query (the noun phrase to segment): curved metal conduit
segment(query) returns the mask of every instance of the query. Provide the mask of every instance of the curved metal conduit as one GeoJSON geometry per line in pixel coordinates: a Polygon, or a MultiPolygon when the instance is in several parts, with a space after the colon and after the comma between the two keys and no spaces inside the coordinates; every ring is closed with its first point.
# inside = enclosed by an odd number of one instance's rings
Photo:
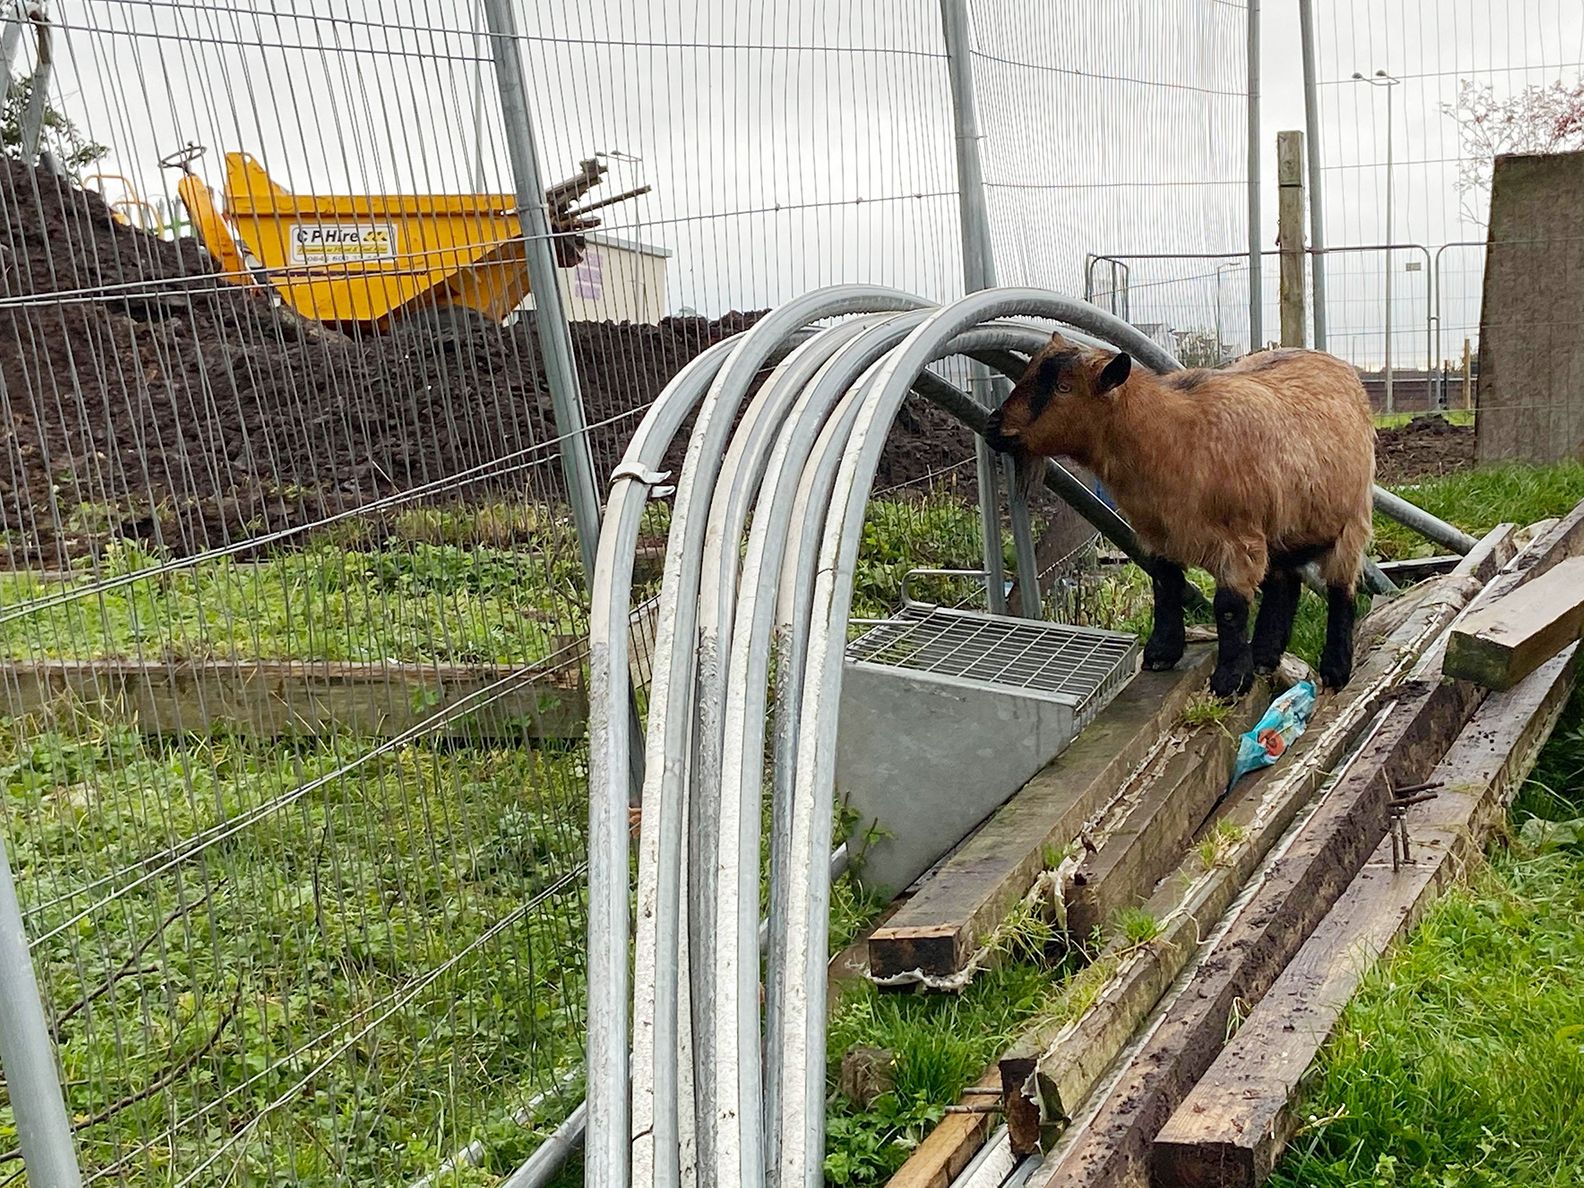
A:
{"type": "MultiPolygon", "coordinates": [[[[757,373],[815,320],[928,307],[921,298],[866,286],[841,286],[798,299],[684,367],[646,416],[614,477],[596,571],[591,629],[591,712],[588,1173],[595,1184],[626,1185],[635,1167],[644,1182],[679,1183],[681,1150],[696,1139],[702,1168],[736,1182],[760,1183],[770,1155],[778,1183],[817,1183],[823,1135],[824,961],[830,872],[810,856],[829,852],[835,708],[859,531],[880,448],[900,400],[916,382],[943,405],[982,423],[988,411],[950,385],[919,373],[946,354],[996,352],[1014,379],[1023,362],[1005,350],[1038,348],[1045,333],[1027,325],[981,326],[1002,316],[1031,315],[1072,323],[1128,350],[1157,371],[1176,363],[1131,327],[1087,305],[1036,290],[991,290],[939,310],[869,318],[815,334],[788,357],[752,404],[728,450],[731,423],[757,373]],[[661,595],[640,853],[638,966],[631,1109],[628,1094],[626,765],[627,617],[639,517],[661,476],[654,469],[701,396],[699,415],[678,487],[661,595]],[[768,617],[773,604],[778,697],[772,902],[769,1060],[763,1075],[774,1110],[765,1114],[758,1093],[757,866],[768,617]],[[714,915],[700,968],[690,970],[681,889],[684,820],[694,847],[710,846],[711,862],[693,861],[692,910],[714,915]],[[755,491],[757,503],[739,608],[736,546],[755,491]],[[699,1134],[683,1133],[691,1112],[674,1109],[699,1089],[699,1134]],[[688,1025],[694,1015],[705,1033],[690,1060],[688,1025]],[[798,637],[805,638],[816,679],[806,682],[798,637]],[[711,633],[707,655],[694,672],[700,629],[711,633]],[[690,983],[710,988],[684,1004],[680,990],[690,983]],[[785,483],[795,473],[798,497],[785,504],[785,483]],[[690,1087],[689,1067],[710,1074],[690,1087]],[[719,646],[731,642],[723,674],[719,646]],[[782,564],[772,565],[780,533],[782,564]],[[807,563],[817,540],[820,564],[807,563]]],[[[1130,553],[1137,551],[1124,522],[1054,463],[1046,479],[1130,553]]]]}

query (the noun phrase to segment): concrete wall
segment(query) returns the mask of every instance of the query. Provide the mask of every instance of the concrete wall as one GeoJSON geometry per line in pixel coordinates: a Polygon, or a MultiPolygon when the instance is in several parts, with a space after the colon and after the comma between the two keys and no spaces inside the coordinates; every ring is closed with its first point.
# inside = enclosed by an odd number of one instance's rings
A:
{"type": "Polygon", "coordinates": [[[1584,457],[1584,151],[1563,154],[1503,156],[1496,159],[1480,330],[1480,374],[1477,389],[1477,460],[1482,463],[1504,460],[1545,462],[1584,457]]]}

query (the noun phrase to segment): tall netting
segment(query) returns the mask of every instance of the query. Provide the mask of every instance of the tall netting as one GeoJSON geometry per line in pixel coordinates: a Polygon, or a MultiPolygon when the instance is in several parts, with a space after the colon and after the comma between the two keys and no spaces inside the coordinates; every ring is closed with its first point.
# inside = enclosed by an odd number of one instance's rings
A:
{"type": "MultiPolygon", "coordinates": [[[[1247,243],[1247,10],[1226,0],[1165,7],[1142,0],[1100,6],[1069,3],[1035,9],[1005,0],[973,0],[973,67],[979,102],[986,186],[998,283],[1053,288],[1085,297],[1131,322],[1188,365],[1209,365],[1247,349],[1249,277],[1246,257],[1163,259],[1158,254],[1234,252],[1247,243]]],[[[1128,599],[1117,600],[1113,569],[1088,566],[1086,525],[1048,493],[1036,501],[1036,550],[1053,614],[1068,620],[1112,625],[1135,609],[1128,599]]]]}
{"type": "MultiPolygon", "coordinates": [[[[493,1183],[519,1164],[579,1103],[584,1022],[587,587],[528,271],[519,205],[524,144],[506,117],[485,0],[213,3],[203,0],[0,0],[0,744],[5,838],[85,1180],[129,1185],[407,1183],[447,1173],[493,1183]]],[[[513,8],[597,490],[603,488],[649,404],[682,365],[786,299],[838,281],[883,284],[941,302],[963,292],[952,101],[939,5],[932,0],[596,3],[513,8]]],[[[973,55],[999,280],[1082,293],[1120,250],[1231,250],[1243,239],[1243,8],[1217,0],[1162,14],[1141,0],[1120,6],[973,4],[973,55]]],[[[972,434],[917,398],[903,410],[879,473],[854,610],[869,617],[894,612],[909,571],[982,566],[972,434]]],[[[1182,352],[1196,334],[1236,340],[1247,281],[1205,266],[1180,279],[1098,298],[1182,352]]],[[[1050,614],[1101,616],[1068,571],[1094,535],[1047,499],[1035,512],[1050,614]]],[[[668,509],[657,501],[644,528],[634,651],[641,705],[668,509]]],[[[953,603],[983,597],[982,578],[912,587],[953,603]]],[[[23,1178],[19,1148],[0,1142],[0,1177],[23,1178]]]]}

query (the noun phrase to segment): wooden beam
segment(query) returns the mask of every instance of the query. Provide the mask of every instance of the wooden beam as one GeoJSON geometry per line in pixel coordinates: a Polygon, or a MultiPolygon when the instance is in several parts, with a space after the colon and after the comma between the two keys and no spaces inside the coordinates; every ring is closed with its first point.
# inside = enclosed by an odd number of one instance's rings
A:
{"type": "MultiPolygon", "coordinates": [[[[1393,688],[1380,728],[1325,796],[1277,862],[1266,869],[1185,990],[1157,1022],[1091,1117],[1064,1142],[1045,1182],[1081,1177],[1096,1188],[1146,1184],[1152,1140],[1222,1047],[1234,1006],[1256,1004],[1353,878],[1385,832],[1391,789],[1422,781],[1449,748],[1485,694],[1476,685],[1440,679],[1446,636],[1442,634],[1416,665],[1410,679],[1393,688]]],[[[1469,603],[1482,606],[1576,552],[1584,542],[1584,506],[1533,543],[1469,603]]]]}
{"type": "Polygon", "coordinates": [[[523,737],[569,739],[581,736],[586,728],[587,695],[576,667],[538,671],[512,666],[447,665],[272,661],[0,660],[0,703],[9,717],[47,712],[64,699],[108,707],[110,712],[133,719],[141,732],[151,735],[204,735],[219,727],[264,738],[336,733],[383,738],[396,736],[447,710],[459,716],[433,729],[440,737],[523,737]]]}
{"type": "MultiPolygon", "coordinates": [[[[922,1141],[909,1158],[887,1183],[887,1188],[947,1188],[983,1145],[991,1130],[995,1115],[991,1112],[948,1113],[922,1141]]],[[[967,1106],[993,1105],[1000,1083],[999,1071],[992,1067],[961,1097],[960,1104],[967,1106]]]]}
{"type": "Polygon", "coordinates": [[[1179,864],[1191,840],[1227,788],[1240,734],[1249,728],[1270,703],[1271,683],[1260,679],[1224,721],[1194,726],[1179,723],[1172,731],[1151,768],[1136,784],[1138,792],[1117,808],[1116,819],[1085,840],[1098,847],[1084,858],[1063,888],[1068,932],[1081,941],[1113,922],[1117,912],[1143,904],[1160,878],[1179,864]]]}
{"type": "Polygon", "coordinates": [[[1280,251],[1280,317],[1281,339],[1283,347],[1302,347],[1306,345],[1305,257],[1304,218],[1303,133],[1299,131],[1284,131],[1277,134],[1278,215],[1278,243],[1280,251]]]}
{"type": "MultiPolygon", "coordinates": [[[[586,661],[586,640],[563,639],[550,659],[537,665],[259,660],[120,659],[62,660],[0,659],[0,711],[12,717],[49,711],[64,698],[104,707],[108,712],[134,720],[147,735],[204,735],[218,727],[263,739],[339,732],[384,739],[407,733],[440,714],[446,719],[428,728],[432,737],[573,740],[586,734],[588,703],[582,669],[586,661]]],[[[632,613],[630,628],[630,676],[635,686],[647,685],[658,606],[652,598],[632,613]]]]}
{"type": "Polygon", "coordinates": [[[1268,1178],[1296,1126],[1291,1110],[1301,1080],[1364,976],[1390,945],[1412,928],[1444,884],[1481,853],[1489,832],[1532,767],[1566,703],[1576,672],[1576,645],[1544,665],[1519,686],[1484,702],[1429,779],[1443,786],[1434,799],[1406,811],[1411,860],[1394,872],[1392,839],[1383,839],[1367,864],[1157,1136],[1152,1157],[1154,1183],[1179,1188],[1256,1188],[1268,1178]]]}
{"type": "Polygon", "coordinates": [[[934,870],[892,920],[869,937],[869,967],[875,977],[893,977],[914,971],[941,978],[959,973],[984,940],[1026,894],[1047,865],[1047,854],[1065,849],[1077,836],[1087,820],[1105,806],[1178,718],[1192,693],[1203,686],[1215,661],[1213,647],[1193,646],[1176,672],[1141,672],[1096,718],[1068,748],[992,815],[979,831],[934,870]]]}
{"type": "MultiPolygon", "coordinates": [[[[1362,655],[1351,683],[1339,693],[1323,696],[1307,729],[1279,764],[1242,781],[1220,814],[1227,845],[1208,868],[1197,853],[1185,857],[1175,873],[1162,881],[1143,910],[1160,924],[1161,934],[1145,946],[1114,939],[1098,959],[1110,967],[1110,977],[1091,1005],[1074,1019],[1034,1030],[1020,1039],[1003,1062],[1003,1091],[1008,1119],[1016,1115],[1018,1095],[1036,1101],[1042,1139],[1050,1139],[1074,1117],[1105,1071],[1188,962],[1207,933],[1304,805],[1342,760],[1350,744],[1468,600],[1511,554],[1512,525],[1505,525],[1488,535],[1464,562],[1463,571],[1437,581],[1435,589],[1418,598],[1379,646],[1362,655]]],[[[1031,1154],[1035,1146],[1025,1130],[1013,1136],[1018,1154],[1031,1154]]]]}
{"type": "Polygon", "coordinates": [[[1444,670],[1448,676],[1469,680],[1494,690],[1510,689],[1540,665],[1579,638],[1584,629],[1584,558],[1571,558],[1462,621],[1451,631],[1444,670]]]}

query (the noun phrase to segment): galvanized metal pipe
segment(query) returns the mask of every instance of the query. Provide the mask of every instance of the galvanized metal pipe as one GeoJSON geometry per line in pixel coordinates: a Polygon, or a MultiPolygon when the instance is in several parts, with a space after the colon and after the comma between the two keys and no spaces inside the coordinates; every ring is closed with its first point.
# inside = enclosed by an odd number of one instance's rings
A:
{"type": "MultiPolygon", "coordinates": [[[[677,1072],[676,1047],[665,1044],[667,1020],[680,1008],[673,998],[681,981],[675,964],[682,946],[680,881],[683,822],[686,818],[685,766],[691,750],[691,712],[699,591],[707,509],[732,423],[748,386],[785,341],[811,323],[828,318],[926,303],[912,295],[875,286],[851,285],[818,290],[779,307],[738,338],[704,394],[674,499],[659,605],[647,743],[643,828],[656,830],[655,900],[653,1064],[634,1077],[634,1094],[651,1094],[655,1126],[660,1129],[681,1095],[659,1091],[677,1072]],[[656,1089],[647,1089],[652,1074],[656,1089]]],[[[615,1025],[621,1028],[625,1057],[626,999],[617,1004],[607,992],[594,1009],[596,941],[591,932],[589,1021],[591,1045],[597,1029],[605,1039],[600,1058],[609,1063],[615,1025]]],[[[619,895],[624,929],[617,951],[625,957],[626,862],[596,879],[591,836],[591,924],[595,917],[596,886],[605,912],[612,912],[619,895]]],[[[701,1113],[713,1108],[713,1071],[702,1045],[692,1065],[701,1113]]],[[[657,1134],[653,1147],[657,1183],[671,1183],[670,1161],[677,1147],[657,1134]]],[[[626,1095],[626,1084],[607,1063],[598,1074],[590,1066],[590,1105],[594,1111],[596,1077],[605,1083],[604,1093],[626,1095]]],[[[688,411],[670,385],[662,397],[673,436],[688,411]]],[[[590,1115],[597,1142],[604,1143],[596,1111],[590,1115]]],[[[714,1152],[699,1150],[701,1164],[712,1164],[714,1152]]],[[[591,799],[606,792],[591,781],[591,799]]],[[[665,450],[662,446],[648,465],[657,465],[665,450]]],[[[647,458],[629,447],[628,458],[647,458]]],[[[628,1134],[628,1118],[622,1117],[622,1135],[628,1134]]],[[[699,1131],[700,1143],[707,1141],[708,1130],[699,1131]]],[[[694,1034],[695,1043],[710,1036],[694,1034]]]]}
{"type": "Polygon", "coordinates": [[[1324,211],[1323,198],[1325,183],[1323,176],[1321,141],[1321,120],[1317,95],[1317,76],[1313,0],[1299,0],[1299,15],[1305,114],[1309,201],[1314,344],[1317,350],[1326,350],[1328,339],[1324,211]]]}
{"type": "Polygon", "coordinates": [[[1435,542],[1461,555],[1467,555],[1477,543],[1474,537],[1384,488],[1376,487],[1374,493],[1374,505],[1377,510],[1435,542]]]}
{"type": "Polygon", "coordinates": [[[1262,229],[1261,185],[1262,159],[1260,95],[1261,63],[1260,0],[1247,0],[1246,27],[1247,82],[1246,89],[1247,133],[1247,188],[1250,351],[1260,350],[1263,340],[1263,293],[1261,259],[1262,229]]]}
{"type": "Polygon", "coordinates": [[[761,486],[772,446],[807,384],[828,358],[872,323],[867,317],[823,330],[788,356],[760,389],[730,440],[712,494],[701,562],[693,754],[687,785],[692,847],[688,866],[690,919],[699,922],[691,941],[697,1024],[711,1034],[695,1051],[714,1053],[710,1062],[715,1118],[702,1121],[711,1130],[716,1174],[726,1181],[749,1183],[764,1170],[758,949],[757,942],[761,784],[745,790],[722,785],[722,707],[727,695],[723,642],[733,630],[741,540],[751,499],[761,486]]]}
{"type": "Polygon", "coordinates": [[[973,294],[934,312],[880,363],[843,448],[830,507],[825,517],[815,581],[796,757],[791,868],[809,872],[806,881],[797,886],[787,919],[788,950],[803,954],[803,967],[783,970],[783,1013],[778,1026],[782,1056],[780,1114],[784,1121],[778,1158],[778,1184],[816,1188],[822,1181],[825,988],[822,970],[814,967],[814,953],[824,954],[828,930],[829,884],[810,857],[828,849],[842,665],[853,578],[864,513],[886,432],[915,378],[958,335],[994,318],[1029,315],[1068,321],[1128,346],[1143,335],[1089,305],[1038,290],[1006,289],[973,294]]]}
{"type": "Polygon", "coordinates": [[[566,314],[558,285],[544,185],[540,173],[536,135],[529,109],[518,29],[511,0],[483,0],[502,110],[502,119],[515,185],[515,194],[535,307],[534,326],[540,345],[561,448],[561,466],[574,522],[578,532],[585,573],[593,573],[599,527],[599,508],[581,395],[566,314]]]}
{"type": "MultiPolygon", "coordinates": [[[[502,1188],[544,1188],[553,1183],[572,1154],[583,1146],[587,1130],[588,1108],[586,1101],[579,1103],[562,1123],[502,1184],[502,1188]]],[[[830,874],[833,883],[848,869],[850,858],[847,846],[843,843],[831,855],[830,874]]],[[[761,919],[758,934],[761,948],[765,945],[769,926],[768,919],[761,919]]]]}
{"type": "Polygon", "coordinates": [[[16,1134],[29,1184],[45,1188],[80,1188],[81,1182],[72,1128],[63,1100],[51,1030],[43,1009],[6,846],[0,836],[0,1060],[13,1113],[16,1134]]]}
{"type": "MultiPolygon", "coordinates": [[[[953,114],[964,289],[971,292],[991,287],[996,283],[986,195],[980,152],[982,134],[979,128],[971,54],[967,0],[941,0],[940,4],[953,114]]],[[[987,576],[987,595],[991,613],[1003,614],[1006,610],[1004,567],[1001,546],[998,490],[1002,466],[982,437],[975,442],[976,466],[981,526],[983,566],[987,576]]],[[[983,404],[996,401],[987,371],[976,366],[969,381],[983,404]]],[[[1019,579],[1024,598],[1037,597],[1037,573],[1031,582],[1024,577],[1025,558],[1019,557],[1019,579]]],[[[1033,565],[1032,546],[1026,564],[1033,565]]],[[[1015,486],[1011,497],[1019,498],[1015,486]]]]}
{"type": "MultiPolygon", "coordinates": [[[[668,477],[654,469],[738,341],[729,338],[695,358],[676,375],[642,419],[613,478],[606,516],[611,529],[602,533],[591,591],[590,650],[589,1018],[587,1050],[589,1116],[597,1138],[589,1144],[587,1165],[599,1183],[628,1183],[630,1115],[627,1021],[628,840],[625,799],[619,786],[629,768],[631,736],[621,725],[631,691],[629,673],[629,621],[634,555],[641,517],[653,489],[668,477]]],[[[671,641],[663,634],[658,638],[653,689],[663,703],[670,667],[661,660],[671,641]]],[[[658,820],[657,787],[645,792],[646,811],[658,820]]],[[[639,845],[658,846],[660,840],[646,828],[639,845]]],[[[653,1036],[636,1030],[633,1041],[653,1047],[653,1036]]],[[[640,910],[640,926],[649,918],[640,910]]]]}
{"type": "MultiPolygon", "coordinates": [[[[992,296],[1004,303],[1011,301],[1009,308],[1016,308],[1018,312],[1032,313],[1038,316],[1059,318],[1063,320],[1073,320],[1086,325],[1104,336],[1116,339],[1122,347],[1135,351],[1146,365],[1151,365],[1150,354],[1163,355],[1155,347],[1130,327],[1113,319],[1109,319],[1091,307],[1084,306],[1032,290],[1009,290],[992,296]]],[[[621,654],[618,658],[608,647],[604,655],[604,664],[616,671],[605,675],[612,677],[619,673],[625,686],[625,646],[626,642],[625,627],[625,613],[620,621],[620,631],[612,629],[615,620],[605,623],[605,631],[609,644],[619,645],[621,654]]],[[[837,432],[841,427],[840,418],[828,420],[822,433],[823,447],[816,445],[816,451],[827,464],[840,458],[845,451],[837,447],[839,443],[847,443],[847,434],[837,432]]],[[[790,620],[795,623],[797,615],[783,613],[782,606],[790,592],[803,583],[799,581],[782,582],[778,598],[776,631],[778,644],[786,638],[786,631],[791,625],[790,620]]],[[[813,842],[820,827],[818,821],[812,820],[808,813],[807,797],[804,797],[804,803],[800,809],[799,820],[796,824],[811,823],[812,828],[803,829],[799,849],[808,848],[808,843],[813,842]]],[[[675,419],[668,434],[673,437],[677,426],[691,408],[692,400],[672,400],[662,402],[668,405],[667,416],[674,415],[675,419]]],[[[1026,345],[1037,345],[1043,340],[1041,333],[1030,328],[1022,328],[1020,341],[1026,345]],[[1034,335],[1032,344],[1029,336],[1034,335]]],[[[635,481],[642,483],[647,491],[648,484],[656,480],[655,476],[647,476],[641,472],[622,476],[619,482],[623,484],[635,481]]],[[[862,407],[861,397],[850,392],[845,399],[844,410],[855,416],[862,407]]],[[[624,584],[622,593],[623,611],[629,596],[631,574],[631,559],[630,554],[622,577],[624,584]]],[[[808,749],[809,741],[800,728],[793,740],[793,750],[800,755],[808,749]]],[[[677,527],[674,521],[673,528],[673,548],[668,551],[668,570],[673,563],[672,556],[676,557],[675,565],[682,566],[681,550],[675,548],[677,531],[677,527]]],[[[714,362],[717,369],[710,384],[712,394],[722,388],[722,369],[718,360],[714,362]]],[[[630,550],[636,538],[636,516],[642,512],[642,501],[641,497],[632,508],[633,514],[633,535],[626,547],[630,550]]],[[[996,341],[1004,346],[1010,341],[1007,336],[1012,335],[1016,328],[999,328],[993,332],[1003,336],[996,341]]],[[[805,902],[802,906],[804,910],[796,914],[806,924],[812,917],[812,903],[805,902]]],[[[778,668],[778,673],[796,673],[802,666],[795,663],[782,663],[778,668]]],[[[611,740],[608,728],[603,731],[602,747],[596,747],[596,752],[608,751],[611,740]]],[[[811,504],[806,498],[801,508],[805,514],[798,517],[798,523],[808,519],[806,514],[810,506],[816,506],[823,500],[816,500],[811,504]]],[[[693,631],[679,634],[674,633],[668,637],[663,631],[662,638],[672,641],[679,639],[685,640],[693,636],[693,631]]],[[[645,455],[645,448],[636,448],[629,451],[629,458],[640,462],[645,455]]],[[[823,892],[816,886],[811,890],[815,896],[823,896],[828,903],[829,886],[826,878],[823,892]]],[[[652,451],[656,461],[663,453],[665,444],[657,441],[652,451]]],[[[828,836],[830,807],[827,796],[825,804],[825,814],[824,831],[828,836]]],[[[802,1053],[806,1056],[811,1050],[805,1033],[799,1046],[802,1053]]],[[[742,343],[738,342],[732,345],[733,363],[737,363],[742,343]]],[[[877,374],[892,366],[892,361],[888,359],[885,363],[873,365],[877,374]]],[[[1156,364],[1159,369],[1169,369],[1176,362],[1166,357],[1161,361],[1165,365],[1156,364]]],[[[778,747],[783,745],[784,734],[779,722],[783,715],[778,715],[778,747]]],[[[798,929],[794,926],[792,930],[803,932],[803,938],[811,943],[815,938],[804,929],[798,929]]],[[[806,958],[813,947],[806,943],[802,948],[802,955],[806,958]]],[[[800,481],[800,491],[806,495],[811,493],[806,484],[800,481]]],[[[776,1030],[782,1036],[790,1035],[789,1029],[783,1026],[776,1030]]],[[[652,731],[650,738],[651,747],[655,744],[660,736],[652,731]]],[[[811,571],[809,567],[804,566],[797,576],[808,575],[811,571]]],[[[680,805],[672,805],[671,809],[680,819],[680,805]]],[[[819,936],[823,938],[824,928],[823,922],[817,925],[819,936]]],[[[596,811],[591,808],[591,829],[594,825],[596,811]]],[[[650,822],[646,813],[645,830],[647,835],[650,829],[650,822]]],[[[598,795],[602,790],[597,780],[593,792],[598,795]]],[[[778,1156],[778,1166],[785,1167],[786,1159],[778,1156]]],[[[785,682],[778,678],[778,692],[785,687],[785,682]]],[[[752,378],[752,372],[759,370],[756,364],[744,379],[752,378]]],[[[657,410],[651,410],[651,417],[646,419],[646,425],[655,417],[657,410]]],[[[665,1049],[655,1050],[655,1058],[660,1058],[665,1049]]],[[[742,397],[739,391],[732,399],[738,403],[742,397]]],[[[789,551],[787,559],[789,564],[793,562],[793,552],[789,551]]],[[[612,501],[614,507],[618,497],[617,492],[613,492],[612,501]]],[[[932,324],[938,315],[931,315],[928,321],[932,324]]],[[[809,477],[810,471],[805,467],[804,480],[809,477]]],[[[799,785],[794,779],[793,784],[794,793],[798,789],[799,785]]],[[[825,567],[821,565],[821,581],[825,576],[824,571],[825,567]]],[[[667,863],[659,862],[655,864],[663,869],[667,863]]],[[[809,711],[806,706],[803,714],[807,720],[809,711]]],[[[1080,488],[1084,493],[1092,498],[1092,494],[1085,489],[1080,488]]],[[[734,616],[732,631],[736,632],[736,620],[734,616]]],[[[598,1018],[597,1014],[591,1009],[591,1018],[598,1018]]],[[[806,1148],[806,1143],[799,1141],[798,1146],[806,1148]]],[[[698,582],[695,578],[693,589],[698,589],[698,582]]],[[[599,615],[598,619],[605,620],[608,615],[599,615]]],[[[593,726],[595,715],[591,714],[591,727],[593,726]]],[[[775,995],[775,983],[772,983],[772,995],[775,995]]],[[[823,940],[818,949],[823,953],[823,940]]],[[[591,918],[591,937],[594,925],[591,918]]],[[[635,448],[640,444],[635,438],[635,448]]],[[[591,892],[594,881],[591,876],[591,892]]],[[[595,955],[591,951],[591,962],[595,955]]],[[[793,869],[784,865],[785,870],[793,869]]],[[[846,466],[846,461],[842,460],[842,465],[846,466]]],[[[820,546],[824,547],[823,537],[820,546]]],[[[850,603],[850,590],[847,598],[850,603]]],[[[808,869],[806,865],[799,869],[808,869]]],[[[746,388],[746,381],[741,387],[746,388]]],[[[662,808],[665,803],[662,797],[662,808]]],[[[593,1082],[591,1077],[591,1093],[593,1082]]],[[[696,434],[695,442],[699,440],[696,434]]],[[[783,883],[788,880],[778,880],[783,883]]]]}

